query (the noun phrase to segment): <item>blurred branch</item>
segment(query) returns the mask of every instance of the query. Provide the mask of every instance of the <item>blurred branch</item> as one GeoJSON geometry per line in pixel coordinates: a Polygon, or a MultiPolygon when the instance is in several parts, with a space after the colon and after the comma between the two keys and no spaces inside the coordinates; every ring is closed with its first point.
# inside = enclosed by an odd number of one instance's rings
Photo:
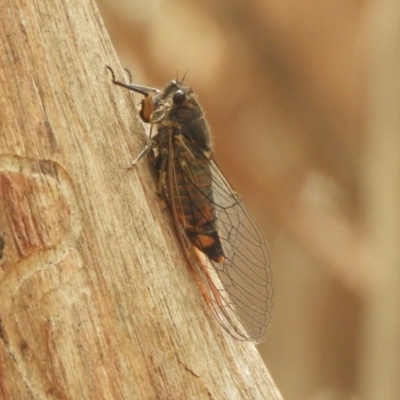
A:
{"type": "Polygon", "coordinates": [[[394,0],[371,1],[366,26],[369,52],[368,69],[369,109],[367,123],[366,147],[363,160],[364,173],[363,182],[366,223],[366,244],[375,256],[369,268],[364,271],[369,283],[366,301],[367,306],[364,325],[360,383],[366,399],[397,399],[400,392],[400,382],[398,378],[400,370],[400,352],[399,343],[400,321],[400,193],[400,31],[400,3],[394,0]]]}

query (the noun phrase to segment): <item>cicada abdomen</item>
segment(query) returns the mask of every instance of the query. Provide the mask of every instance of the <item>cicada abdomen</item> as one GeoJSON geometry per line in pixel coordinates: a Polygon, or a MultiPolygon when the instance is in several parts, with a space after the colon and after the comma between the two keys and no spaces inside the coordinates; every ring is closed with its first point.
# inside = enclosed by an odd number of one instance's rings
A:
{"type": "Polygon", "coordinates": [[[179,223],[193,245],[204,253],[211,260],[221,263],[225,258],[219,236],[218,225],[218,217],[213,196],[211,172],[210,164],[208,159],[204,157],[203,153],[198,153],[195,148],[189,149],[192,145],[188,143],[185,145],[177,143],[174,150],[175,155],[171,190],[173,198],[172,202],[174,205],[179,223]]]}

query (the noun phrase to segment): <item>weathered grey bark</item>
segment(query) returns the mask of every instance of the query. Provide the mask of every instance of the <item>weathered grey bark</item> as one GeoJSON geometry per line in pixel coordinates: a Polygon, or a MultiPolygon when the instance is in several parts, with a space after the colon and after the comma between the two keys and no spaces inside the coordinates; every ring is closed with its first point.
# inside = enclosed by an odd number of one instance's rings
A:
{"type": "Polygon", "coordinates": [[[145,161],[127,174],[126,167],[144,144],[131,95],[113,86],[105,64],[118,68],[118,62],[93,1],[17,1],[1,3],[0,69],[0,344],[0,398],[7,399],[281,399],[253,344],[237,342],[224,333],[208,311],[180,251],[170,218],[156,194],[154,180],[145,161]]]}

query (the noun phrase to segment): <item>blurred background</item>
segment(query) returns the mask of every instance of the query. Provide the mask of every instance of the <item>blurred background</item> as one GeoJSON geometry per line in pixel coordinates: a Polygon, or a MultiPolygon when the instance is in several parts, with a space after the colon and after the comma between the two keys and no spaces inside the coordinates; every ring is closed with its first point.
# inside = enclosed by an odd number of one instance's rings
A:
{"type": "Polygon", "coordinates": [[[277,1],[273,0],[97,0],[108,31],[123,65],[130,69],[135,83],[158,87],[188,71],[185,81],[197,93],[213,132],[217,162],[263,229],[269,243],[274,277],[274,310],[266,340],[258,348],[285,400],[400,399],[400,267],[399,243],[400,237],[400,141],[398,131],[400,124],[400,72],[399,51],[400,5],[394,0],[277,1]]]}

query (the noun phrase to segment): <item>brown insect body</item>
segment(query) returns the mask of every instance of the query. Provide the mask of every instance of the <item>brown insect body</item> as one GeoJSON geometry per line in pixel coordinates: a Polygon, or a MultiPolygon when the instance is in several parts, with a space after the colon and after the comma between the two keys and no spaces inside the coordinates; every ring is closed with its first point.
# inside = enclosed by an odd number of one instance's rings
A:
{"type": "Polygon", "coordinates": [[[159,143],[155,150],[158,154],[155,160],[155,167],[161,180],[164,174],[167,184],[163,186],[170,203],[174,204],[174,215],[192,243],[212,260],[218,262],[222,262],[224,258],[222,247],[218,234],[217,225],[217,217],[213,199],[211,174],[209,161],[212,154],[211,135],[202,110],[191,88],[182,85],[178,82],[172,80],[160,94],[154,98],[153,106],[155,110],[149,122],[157,121],[157,135],[152,139],[159,143]],[[168,169],[161,160],[168,153],[168,169]]]}
{"type": "Polygon", "coordinates": [[[227,332],[238,339],[260,341],[265,333],[272,307],[272,277],[269,265],[269,257],[263,234],[212,159],[213,151],[210,130],[201,107],[191,88],[175,80],[171,81],[161,90],[116,81],[113,74],[113,83],[145,95],[140,112],[143,121],[148,122],[157,127],[157,132],[146,147],[132,163],[133,166],[146,152],[152,151],[152,159],[158,178],[158,192],[165,197],[170,206],[181,246],[192,268],[204,298],[214,315],[227,332]],[[155,93],[154,97],[150,96],[151,91],[155,93]]]}

